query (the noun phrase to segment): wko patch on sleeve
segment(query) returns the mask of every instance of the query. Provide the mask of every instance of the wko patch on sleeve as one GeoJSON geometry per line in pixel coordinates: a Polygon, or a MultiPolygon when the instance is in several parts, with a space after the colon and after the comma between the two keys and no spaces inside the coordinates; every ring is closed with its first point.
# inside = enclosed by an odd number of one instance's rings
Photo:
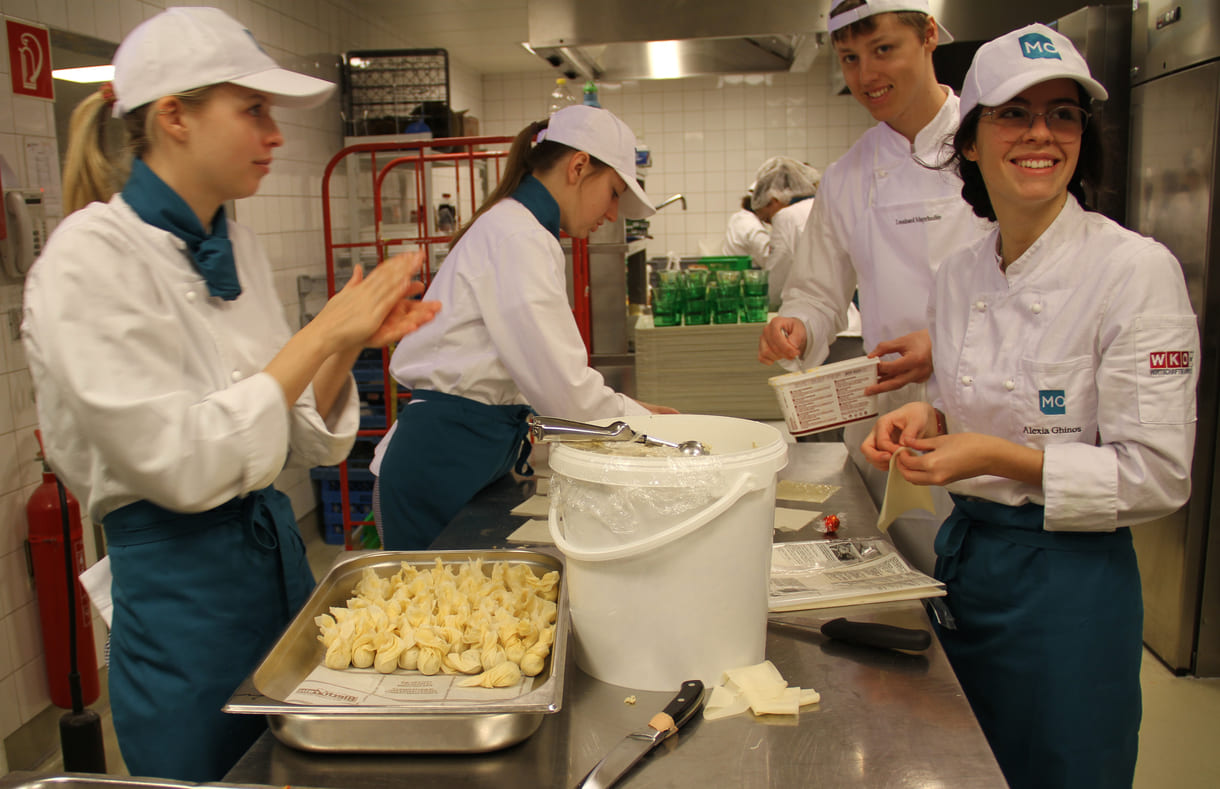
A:
{"type": "Polygon", "coordinates": [[[1178,351],[1155,351],[1148,354],[1149,372],[1153,375],[1176,375],[1189,374],[1191,370],[1193,355],[1191,351],[1182,350],[1178,351]]]}
{"type": "Polygon", "coordinates": [[[1140,422],[1146,424],[1182,424],[1195,420],[1195,379],[1198,344],[1196,322],[1193,316],[1145,316],[1136,316],[1133,325],[1134,335],[1137,396],[1140,422]]]}

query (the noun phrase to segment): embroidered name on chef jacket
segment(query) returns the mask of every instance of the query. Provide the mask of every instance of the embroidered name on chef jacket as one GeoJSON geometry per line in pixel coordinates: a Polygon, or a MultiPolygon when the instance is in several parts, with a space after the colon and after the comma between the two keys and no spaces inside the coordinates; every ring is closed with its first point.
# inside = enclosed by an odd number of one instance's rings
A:
{"type": "Polygon", "coordinates": [[[913,224],[920,224],[940,221],[943,217],[939,214],[933,215],[925,215],[896,219],[894,223],[897,226],[913,224]]]}
{"type": "Polygon", "coordinates": [[[1149,371],[1151,375],[1182,375],[1189,374],[1191,370],[1192,356],[1191,351],[1162,351],[1149,353],[1149,371]]]}
{"type": "Polygon", "coordinates": [[[1053,42],[1046,36],[1039,33],[1029,33],[1018,39],[1023,57],[1030,59],[1062,59],[1053,42]]]}

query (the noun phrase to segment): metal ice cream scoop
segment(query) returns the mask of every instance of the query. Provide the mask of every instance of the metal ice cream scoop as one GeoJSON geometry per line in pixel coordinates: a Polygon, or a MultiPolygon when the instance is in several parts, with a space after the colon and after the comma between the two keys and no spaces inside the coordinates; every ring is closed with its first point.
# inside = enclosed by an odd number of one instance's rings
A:
{"type": "Polygon", "coordinates": [[[702,443],[694,440],[677,443],[649,436],[635,431],[625,422],[617,421],[605,426],[595,425],[556,418],[530,415],[527,419],[531,439],[536,442],[590,442],[594,441],[617,442],[633,442],[651,446],[658,446],[678,449],[684,456],[701,456],[709,453],[702,443]]]}

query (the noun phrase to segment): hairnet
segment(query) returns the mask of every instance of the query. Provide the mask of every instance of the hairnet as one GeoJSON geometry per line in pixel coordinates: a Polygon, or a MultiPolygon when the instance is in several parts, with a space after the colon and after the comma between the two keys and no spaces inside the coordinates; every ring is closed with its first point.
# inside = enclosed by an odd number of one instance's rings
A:
{"type": "Polygon", "coordinates": [[[821,175],[819,171],[808,165],[787,157],[772,157],[763,163],[758,171],[751,197],[751,206],[755,210],[765,207],[774,199],[787,206],[795,198],[815,195],[821,175]]]}

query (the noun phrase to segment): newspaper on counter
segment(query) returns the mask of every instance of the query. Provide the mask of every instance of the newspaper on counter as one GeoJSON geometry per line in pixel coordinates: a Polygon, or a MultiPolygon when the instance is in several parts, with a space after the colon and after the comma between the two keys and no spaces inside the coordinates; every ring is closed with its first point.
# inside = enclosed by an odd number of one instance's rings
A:
{"type": "Polygon", "coordinates": [[[785,542],[773,544],[769,596],[769,611],[788,611],[943,596],[946,592],[942,583],[910,566],[889,542],[879,537],[870,538],[785,542]]]}

